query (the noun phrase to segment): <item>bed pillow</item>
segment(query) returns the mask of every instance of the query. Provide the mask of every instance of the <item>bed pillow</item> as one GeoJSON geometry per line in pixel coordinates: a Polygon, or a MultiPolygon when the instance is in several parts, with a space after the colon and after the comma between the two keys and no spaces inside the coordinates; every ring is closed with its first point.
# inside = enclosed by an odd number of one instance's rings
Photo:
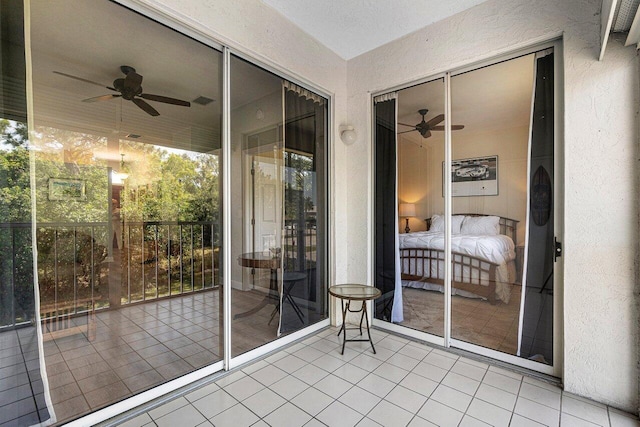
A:
{"type": "MultiPolygon", "coordinates": [[[[431,226],[429,230],[430,231],[440,232],[444,232],[444,216],[438,215],[437,214],[432,216],[431,222],[431,226]]],[[[452,234],[461,234],[461,227],[463,223],[465,217],[461,215],[456,215],[452,217],[452,234]]]]}
{"type": "Polygon", "coordinates": [[[497,216],[477,216],[479,217],[466,216],[461,227],[461,234],[478,235],[498,235],[500,230],[499,223],[500,218],[497,216]]]}

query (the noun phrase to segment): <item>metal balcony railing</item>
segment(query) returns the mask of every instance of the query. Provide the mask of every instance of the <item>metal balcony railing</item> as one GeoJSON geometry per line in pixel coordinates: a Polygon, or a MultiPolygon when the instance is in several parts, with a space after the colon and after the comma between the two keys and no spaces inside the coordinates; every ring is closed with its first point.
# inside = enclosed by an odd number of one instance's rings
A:
{"type": "Polygon", "coordinates": [[[122,223],[122,241],[117,244],[113,242],[114,231],[112,223],[102,222],[80,223],[39,223],[35,226],[37,251],[33,250],[32,223],[0,223],[0,295],[0,327],[8,327],[30,322],[34,317],[35,306],[33,256],[37,253],[37,281],[39,288],[40,313],[43,319],[64,315],[78,314],[94,308],[98,309],[167,297],[214,288],[219,284],[219,227],[214,222],[126,222],[122,223]]]}

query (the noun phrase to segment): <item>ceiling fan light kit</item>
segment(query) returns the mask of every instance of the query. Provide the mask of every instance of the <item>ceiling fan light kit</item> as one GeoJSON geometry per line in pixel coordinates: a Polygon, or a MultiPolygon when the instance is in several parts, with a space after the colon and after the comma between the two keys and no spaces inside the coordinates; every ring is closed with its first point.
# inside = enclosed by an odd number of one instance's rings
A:
{"type": "Polygon", "coordinates": [[[70,78],[99,86],[115,92],[119,92],[119,94],[106,94],[82,100],[88,102],[104,101],[120,97],[133,103],[148,114],[155,117],[161,115],[158,111],[148,103],[145,100],[187,107],[191,106],[190,102],[174,98],[159,95],[143,93],[142,82],[143,76],[137,73],[134,67],[123,65],[119,68],[125,76],[124,78],[118,78],[114,80],[113,87],[100,84],[87,79],[56,71],[54,73],[70,78]]]}

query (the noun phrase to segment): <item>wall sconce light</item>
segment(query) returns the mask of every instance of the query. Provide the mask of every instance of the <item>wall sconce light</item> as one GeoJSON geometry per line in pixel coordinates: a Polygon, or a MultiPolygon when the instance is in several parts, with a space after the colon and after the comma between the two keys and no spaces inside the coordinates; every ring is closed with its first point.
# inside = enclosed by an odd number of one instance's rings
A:
{"type": "Polygon", "coordinates": [[[411,203],[401,203],[399,206],[398,217],[404,217],[406,220],[405,234],[410,232],[409,223],[409,218],[416,216],[415,204],[411,203]]]}
{"type": "Polygon", "coordinates": [[[357,138],[357,134],[353,126],[340,126],[339,129],[341,139],[345,145],[351,145],[356,142],[357,138]]]}

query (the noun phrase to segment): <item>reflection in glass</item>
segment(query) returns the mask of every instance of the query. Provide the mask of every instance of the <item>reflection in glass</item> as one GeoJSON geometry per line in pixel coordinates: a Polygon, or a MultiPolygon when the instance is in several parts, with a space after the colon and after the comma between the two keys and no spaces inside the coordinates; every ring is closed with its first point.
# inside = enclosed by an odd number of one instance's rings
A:
{"type": "MultiPolygon", "coordinates": [[[[444,96],[444,80],[440,79],[401,90],[397,93],[398,127],[391,133],[389,141],[376,138],[376,223],[377,229],[376,266],[386,266],[377,270],[377,280],[381,283],[386,283],[386,292],[376,304],[376,317],[439,336],[444,336],[444,301],[442,290],[444,279],[444,236],[442,223],[432,223],[431,218],[443,218],[444,206],[442,195],[442,163],[444,159],[444,134],[443,130],[444,96]],[[400,272],[394,273],[396,255],[400,272]],[[398,223],[383,223],[395,219],[397,213],[398,223]],[[387,150],[395,150],[397,145],[397,172],[396,167],[396,154],[387,150]],[[389,298],[390,292],[396,293],[393,302],[389,298]],[[388,212],[380,210],[386,203],[388,212]],[[396,235],[398,239],[398,250],[395,244],[396,235]]],[[[389,121],[395,122],[395,108],[388,118],[379,117],[377,128],[384,132],[389,121]]],[[[377,103],[375,108],[380,109],[385,103],[377,103]]],[[[385,133],[378,132],[379,137],[385,133]]]]}
{"type": "MultiPolygon", "coordinates": [[[[545,363],[552,363],[552,291],[553,285],[545,282],[554,261],[548,259],[552,252],[553,222],[546,222],[542,233],[534,221],[534,193],[536,189],[534,168],[543,163],[553,171],[553,153],[552,96],[552,67],[534,83],[536,76],[536,53],[452,77],[451,84],[453,123],[465,125],[464,130],[452,132],[452,171],[451,176],[453,212],[463,218],[459,231],[462,246],[456,250],[456,235],[452,239],[452,250],[466,255],[454,255],[452,311],[452,338],[495,350],[545,363]],[[478,264],[476,290],[471,286],[459,286],[458,281],[466,282],[465,270],[472,272],[478,264]],[[456,265],[457,257],[465,264],[456,265]],[[534,111],[532,115],[532,97],[534,101],[534,111]],[[529,268],[525,278],[527,260],[529,268]]],[[[539,177],[537,185],[552,189],[551,179],[539,177]]],[[[547,220],[551,211],[551,197],[545,197],[547,220]]]]}
{"type": "Polygon", "coordinates": [[[297,330],[326,318],[325,246],[326,214],[325,177],[326,117],[327,105],[325,99],[238,58],[231,56],[231,159],[232,217],[231,221],[232,287],[232,357],[276,339],[280,334],[297,330]]]}
{"type": "Polygon", "coordinates": [[[30,144],[35,203],[37,258],[37,280],[45,365],[50,415],[60,424],[222,359],[220,300],[220,201],[221,53],[109,1],[92,2],[70,1],[59,3],[31,1],[34,118],[30,144]],[[190,67],[185,68],[177,56],[190,51],[190,67]],[[59,24],[72,16],[76,32],[68,33],[68,26],[59,24]],[[199,104],[188,102],[202,96],[211,102],[199,104]]]}
{"type": "Polygon", "coordinates": [[[284,86],[285,100],[284,192],[283,275],[280,332],[293,331],[316,322],[326,317],[326,271],[325,222],[326,202],[325,173],[326,169],[325,138],[327,107],[327,100],[287,81],[284,86]]]}

